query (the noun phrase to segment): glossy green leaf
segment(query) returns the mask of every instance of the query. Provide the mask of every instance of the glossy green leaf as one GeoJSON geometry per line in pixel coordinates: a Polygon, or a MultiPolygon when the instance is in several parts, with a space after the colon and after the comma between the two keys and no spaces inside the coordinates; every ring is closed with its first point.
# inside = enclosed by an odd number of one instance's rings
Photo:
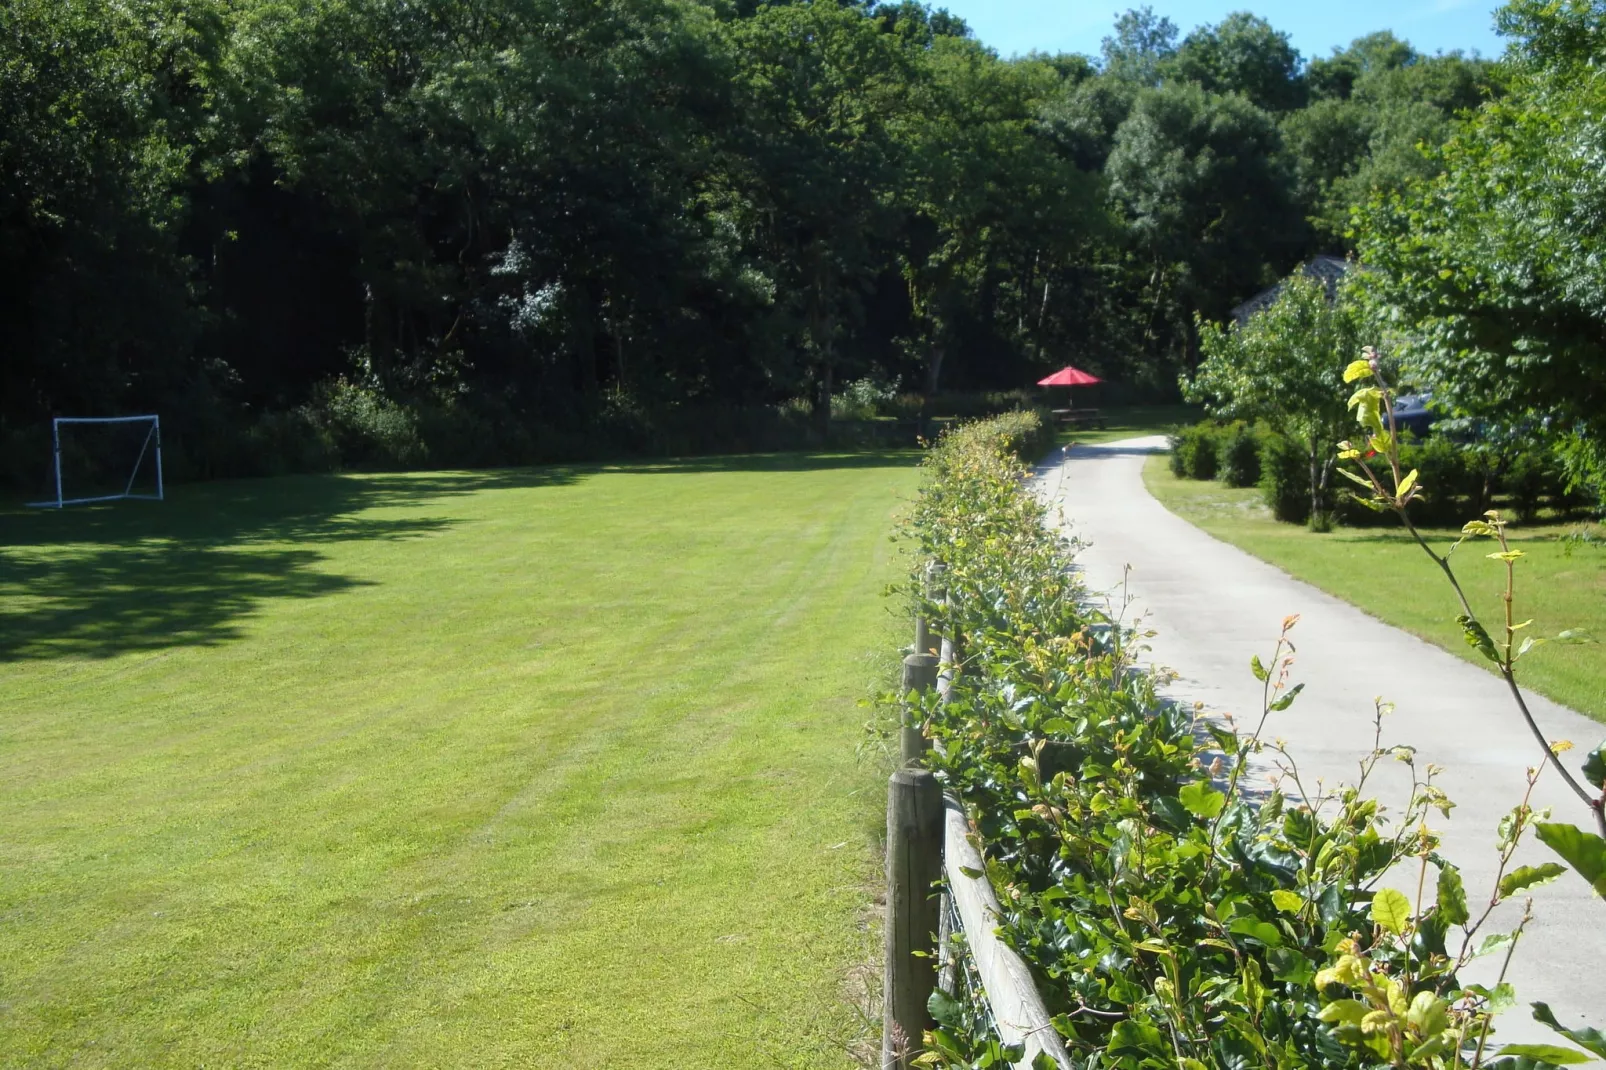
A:
{"type": "Polygon", "coordinates": [[[1498,663],[1499,655],[1492,639],[1482,625],[1474,618],[1464,614],[1456,618],[1462,629],[1465,642],[1475,649],[1489,661],[1498,663]]]}
{"type": "Polygon", "coordinates": [[[1304,688],[1305,684],[1299,683],[1294,685],[1284,694],[1269,705],[1270,711],[1279,712],[1285,710],[1291,706],[1294,701],[1304,688]]]}
{"type": "Polygon", "coordinates": [[[1107,1052],[1112,1058],[1124,1055],[1163,1055],[1168,1051],[1160,1031],[1149,1022],[1129,1019],[1117,1023],[1111,1031],[1107,1052]]]}
{"type": "Polygon", "coordinates": [[[1598,790],[1606,789],[1606,741],[1587,754],[1583,769],[1583,773],[1587,781],[1598,790]]]}
{"type": "Polygon", "coordinates": [[[1370,911],[1370,916],[1372,920],[1394,935],[1402,935],[1410,920],[1411,912],[1410,902],[1404,894],[1396,890],[1386,888],[1378,891],[1373,899],[1370,911]]]}
{"type": "Polygon", "coordinates": [[[1538,866],[1522,866],[1501,877],[1498,888],[1501,899],[1506,898],[1526,889],[1546,884],[1567,871],[1566,867],[1553,863],[1544,863],[1538,866]]]}
{"type": "Polygon", "coordinates": [[[1589,883],[1597,895],[1606,896],[1606,839],[1568,824],[1539,822],[1534,825],[1538,838],[1559,855],[1581,876],[1589,883]]]}
{"type": "Polygon", "coordinates": [[[1594,1027],[1570,1028],[1560,1025],[1547,1003],[1535,1002],[1532,1006],[1534,1019],[1548,1026],[1577,1044],[1600,1057],[1606,1060],[1606,1035],[1594,1027]]]}
{"type": "Polygon", "coordinates": [[[1275,906],[1281,911],[1288,913],[1296,913],[1304,906],[1304,899],[1298,893],[1283,889],[1278,889],[1271,892],[1271,897],[1275,906]]]}
{"type": "Polygon", "coordinates": [[[1491,989],[1475,983],[1467,984],[1463,991],[1467,994],[1479,996],[1484,1000],[1483,1010],[1492,1014],[1497,1014],[1516,1006],[1515,990],[1509,982],[1501,982],[1491,989]]]}
{"type": "Polygon", "coordinates": [[[1504,1056],[1524,1057],[1557,1066],[1588,1062],[1592,1060],[1589,1054],[1557,1045],[1516,1043],[1502,1046],[1498,1054],[1504,1056]]]}
{"type": "Polygon", "coordinates": [[[1271,923],[1251,917],[1235,918],[1228,926],[1230,932],[1256,940],[1268,947],[1279,947],[1283,942],[1283,937],[1279,929],[1271,923]]]}
{"type": "Polygon", "coordinates": [[[1464,884],[1458,869],[1453,866],[1447,865],[1440,869],[1437,885],[1437,906],[1439,915],[1446,923],[1454,925],[1464,925],[1470,920],[1464,884]]]}
{"type": "Polygon", "coordinates": [[[1225,795],[1211,787],[1209,781],[1196,781],[1181,788],[1178,795],[1183,806],[1197,817],[1207,820],[1213,820],[1221,813],[1225,803],[1225,795]]]}
{"type": "Polygon", "coordinates": [[[1361,1021],[1370,1010],[1366,1004],[1354,999],[1338,999],[1324,1006],[1318,1014],[1320,1020],[1329,1024],[1340,1025],[1359,1025],[1361,1021]]]}
{"type": "Polygon", "coordinates": [[[963,1028],[965,1009],[963,1004],[939,988],[933,990],[928,1000],[927,1008],[933,1019],[941,1025],[957,1028],[963,1028]]]}
{"type": "Polygon", "coordinates": [[[1516,933],[1500,933],[1486,936],[1475,950],[1472,957],[1478,958],[1503,951],[1516,941],[1516,933]]]}

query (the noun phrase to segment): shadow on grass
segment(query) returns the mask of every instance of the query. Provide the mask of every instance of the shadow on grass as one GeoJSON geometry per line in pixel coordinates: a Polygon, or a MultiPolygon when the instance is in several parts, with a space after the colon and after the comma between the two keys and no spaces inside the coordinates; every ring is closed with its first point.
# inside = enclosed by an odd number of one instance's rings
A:
{"type": "Polygon", "coordinates": [[[569,485],[601,473],[684,474],[728,472],[789,472],[907,466],[917,457],[911,450],[856,453],[783,454],[479,471],[288,477],[174,487],[167,502],[128,501],[56,510],[20,508],[0,511],[0,662],[67,657],[101,658],[178,646],[216,645],[240,638],[240,623],[266,600],[321,598],[370,583],[320,568],[328,557],[318,547],[341,542],[409,539],[445,531],[460,521],[446,515],[393,517],[363,515],[377,509],[443,506],[461,495],[569,485]]]}
{"type": "Polygon", "coordinates": [[[720,456],[617,463],[597,466],[595,470],[655,474],[694,474],[736,472],[803,472],[845,469],[888,468],[906,468],[920,461],[920,451],[912,449],[893,449],[844,452],[789,453],[720,456]]]}
{"type": "Polygon", "coordinates": [[[1070,451],[1072,456],[1079,458],[1104,457],[1147,456],[1168,453],[1168,446],[1161,444],[1143,446],[1114,443],[1072,443],[1060,449],[1070,451]]]}
{"type": "Polygon", "coordinates": [[[127,501],[60,510],[12,510],[0,516],[0,662],[73,656],[98,658],[181,645],[215,645],[240,637],[239,623],[266,600],[320,597],[366,585],[363,581],[319,569],[326,556],[318,547],[336,542],[406,539],[443,531],[456,522],[443,516],[390,518],[361,515],[379,507],[415,507],[478,491],[563,484],[576,478],[568,468],[502,472],[293,477],[180,486],[163,502],[127,501]]]}

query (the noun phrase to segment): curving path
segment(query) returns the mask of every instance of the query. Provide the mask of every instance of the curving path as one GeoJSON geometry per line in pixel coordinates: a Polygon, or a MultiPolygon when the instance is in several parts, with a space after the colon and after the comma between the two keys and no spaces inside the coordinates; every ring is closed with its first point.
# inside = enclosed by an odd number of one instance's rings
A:
{"type": "MultiPolygon", "coordinates": [[[[1154,631],[1152,659],[1179,674],[1169,691],[1175,698],[1201,702],[1210,714],[1235,713],[1241,722],[1259,714],[1261,688],[1248,669],[1252,654],[1268,659],[1285,615],[1301,615],[1292,635],[1299,652],[1292,679],[1307,685],[1292,709],[1272,716],[1266,734],[1288,740],[1306,781],[1354,781],[1358,759],[1372,747],[1374,698],[1380,696],[1397,706],[1384,727],[1384,742],[1416,745],[1419,765],[1432,761],[1446,768],[1439,782],[1456,805],[1448,821],[1433,815],[1444,853],[1461,866],[1473,913],[1495,881],[1495,826],[1522,795],[1525,768],[1541,756],[1499,679],[1213,538],[1167,511],[1145,488],[1140,473],[1147,456],[1165,450],[1165,438],[1154,435],[1056,453],[1038,469],[1038,491],[1054,501],[1069,532],[1086,544],[1078,558],[1089,587],[1121,605],[1124,574],[1130,614],[1142,614],[1154,631]]],[[[1553,1039],[1554,1034],[1528,1018],[1527,1001],[1548,1001],[1563,1024],[1606,1026],[1606,907],[1574,873],[1534,891],[1535,915],[1509,972],[1520,1002],[1497,1022],[1503,1041],[1553,1039]]],[[[1531,693],[1530,706],[1550,738],[1574,740],[1581,754],[1606,735],[1606,726],[1531,693]]],[[[1590,815],[1552,772],[1539,783],[1536,802],[1554,807],[1555,819],[1587,826],[1590,815]]],[[[1403,765],[1382,762],[1369,789],[1397,812],[1409,785],[1403,765]]],[[[1475,962],[1469,978],[1492,983],[1499,956],[1475,962]]],[[[1554,860],[1542,845],[1529,843],[1515,864],[1554,860]]],[[[1485,932],[1516,924],[1510,911],[1492,918],[1485,932]]],[[[1415,873],[1396,882],[1414,898],[1415,873]]]]}

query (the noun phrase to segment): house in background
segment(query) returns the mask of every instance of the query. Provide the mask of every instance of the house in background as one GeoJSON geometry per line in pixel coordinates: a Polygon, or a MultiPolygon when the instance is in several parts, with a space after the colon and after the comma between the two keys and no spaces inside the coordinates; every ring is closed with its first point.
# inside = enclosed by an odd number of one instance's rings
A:
{"type": "MultiPolygon", "coordinates": [[[[1324,254],[1311,258],[1298,268],[1307,276],[1324,282],[1330,301],[1335,294],[1338,282],[1349,270],[1351,262],[1342,258],[1324,254]]],[[[1273,303],[1283,287],[1279,282],[1232,309],[1232,315],[1235,321],[1241,325],[1257,312],[1273,303]]]]}

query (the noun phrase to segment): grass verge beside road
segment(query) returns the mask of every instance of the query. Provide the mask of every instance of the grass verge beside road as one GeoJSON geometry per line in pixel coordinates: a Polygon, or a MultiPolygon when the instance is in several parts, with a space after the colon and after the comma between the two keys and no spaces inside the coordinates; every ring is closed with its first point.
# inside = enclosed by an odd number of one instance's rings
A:
{"type": "Polygon", "coordinates": [[[1062,429],[1058,434],[1059,444],[1096,444],[1141,435],[1165,433],[1175,427],[1193,423],[1203,418],[1203,409],[1198,406],[1170,405],[1109,407],[1102,410],[1106,426],[1102,428],[1062,429]]]}
{"type": "Polygon", "coordinates": [[[847,456],[784,456],[565,469],[300,478],[179,487],[168,502],[0,515],[0,962],[0,1064],[38,1066],[842,1067],[864,1027],[844,993],[854,967],[876,956],[864,924],[878,866],[873,844],[885,795],[880,767],[856,758],[865,714],[856,701],[893,674],[899,636],[880,592],[898,573],[891,516],[918,481],[911,453],[847,456]]]}
{"type": "MultiPolygon", "coordinates": [[[[1339,529],[1327,534],[1310,533],[1305,527],[1274,521],[1255,488],[1233,489],[1212,481],[1180,480],[1170,472],[1164,454],[1150,457],[1144,468],[1145,485],[1165,507],[1213,536],[1238,547],[1331,594],[1474,663],[1485,664],[1464,642],[1455,618],[1460,608],[1441,573],[1407,534],[1398,528],[1339,529]]],[[[1577,525],[1512,527],[1513,546],[1526,552],[1517,569],[1516,619],[1535,619],[1527,633],[1542,637],[1568,629],[1584,629],[1598,639],[1606,639],[1606,550],[1585,545],[1568,553],[1560,537],[1577,525]]],[[[1606,721],[1606,647],[1594,644],[1542,644],[1519,663],[1519,680],[1530,687],[1597,720],[1606,721]]],[[[1504,586],[1504,566],[1483,556],[1498,547],[1485,540],[1464,545],[1452,561],[1475,609],[1491,629],[1505,618],[1500,596],[1504,586]]],[[[1448,546],[1460,534],[1454,530],[1425,532],[1432,542],[1448,546]]]]}

